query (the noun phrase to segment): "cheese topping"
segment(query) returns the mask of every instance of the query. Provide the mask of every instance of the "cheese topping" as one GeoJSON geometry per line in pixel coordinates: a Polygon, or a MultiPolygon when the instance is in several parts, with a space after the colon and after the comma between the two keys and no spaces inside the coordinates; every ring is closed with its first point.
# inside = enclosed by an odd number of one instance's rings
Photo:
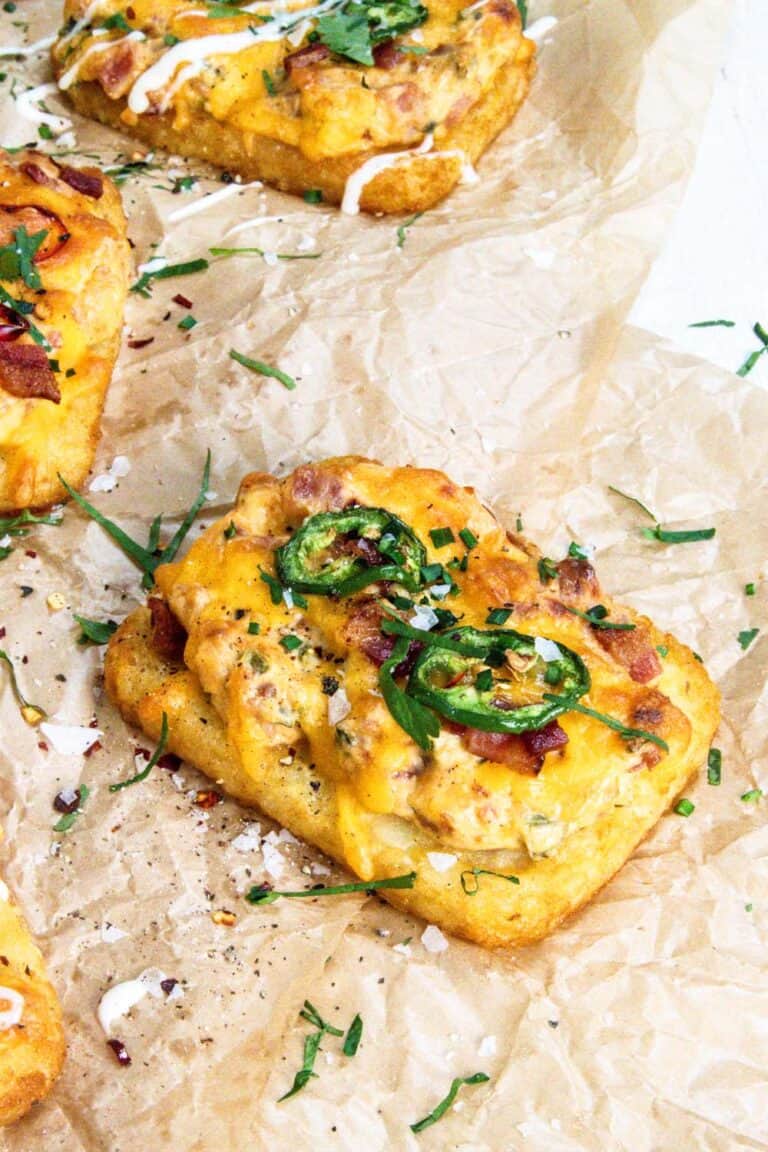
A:
{"type": "MultiPolygon", "coordinates": [[[[90,57],[113,49],[122,43],[130,41],[142,41],[146,39],[145,33],[135,30],[125,36],[116,39],[102,40],[97,43],[88,45],[84,52],[77,59],[71,67],[60,76],[58,83],[60,89],[66,91],[76,81],[83,66],[90,57]]],[[[98,30],[92,33],[93,36],[106,36],[106,31],[98,30]]],[[[55,89],[55,85],[50,86],[55,89]]]]}
{"type": "Polygon", "coordinates": [[[0,1032],[8,1030],[16,1026],[21,1022],[25,1005],[25,999],[17,990],[0,985],[0,1032]]]}

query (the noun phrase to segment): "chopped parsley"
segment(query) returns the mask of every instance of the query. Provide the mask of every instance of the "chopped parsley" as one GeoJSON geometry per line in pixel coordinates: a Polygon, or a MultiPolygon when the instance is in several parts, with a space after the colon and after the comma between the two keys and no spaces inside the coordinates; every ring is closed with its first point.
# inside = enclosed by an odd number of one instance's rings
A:
{"type": "Polygon", "coordinates": [[[662,658],[667,658],[669,650],[667,646],[663,645],[657,645],[656,650],[662,658]]]}
{"type": "Polygon", "coordinates": [[[277,368],[260,361],[252,359],[234,349],[230,349],[229,357],[251,371],[266,377],[277,379],[287,390],[294,390],[297,386],[294,378],[277,368]]]}
{"type": "Polygon", "coordinates": [[[319,17],[316,27],[317,39],[338,55],[367,66],[374,65],[373,49],[375,45],[387,41],[424,23],[428,16],[428,10],[417,0],[348,0],[337,9],[319,17]]]}
{"type": "Polygon", "coordinates": [[[589,554],[584,547],[572,541],[569,545],[568,552],[567,554],[569,557],[588,561],[590,557],[589,554]]]}
{"type": "Polygon", "coordinates": [[[7,281],[22,280],[27,287],[36,290],[41,288],[40,276],[34,264],[34,258],[49,233],[45,230],[30,235],[23,225],[13,231],[14,240],[10,243],[0,247],[0,280],[7,281]]]}
{"type": "Polygon", "coordinates": [[[57,833],[66,833],[71,829],[78,817],[82,814],[84,806],[90,795],[90,790],[86,784],[81,784],[77,790],[77,806],[73,811],[64,813],[53,827],[53,831],[57,833]]]}
{"type": "Polygon", "coordinates": [[[109,786],[109,792],[114,793],[143,781],[147,778],[164,753],[168,738],[168,717],[164,710],[162,716],[160,738],[154,753],[143,770],[129,778],[109,786]]]}
{"type": "Polygon", "coordinates": [[[113,14],[101,22],[101,27],[108,30],[119,30],[125,32],[131,32],[131,26],[127,21],[123,13],[119,11],[113,14]]]}
{"type": "Polygon", "coordinates": [[[492,870],[477,868],[463,870],[460,875],[460,880],[462,888],[465,894],[469,896],[477,894],[479,887],[479,882],[478,877],[483,876],[490,876],[502,879],[515,885],[519,885],[520,881],[518,877],[512,874],[503,874],[492,870]],[[469,883],[464,877],[470,877],[473,879],[469,883]]]}
{"type": "Polygon", "coordinates": [[[210,266],[208,259],[199,258],[187,262],[167,265],[150,271],[143,272],[137,281],[130,287],[130,291],[138,294],[148,299],[151,295],[151,281],[187,275],[207,270],[210,266]]]}
{"type": "Polygon", "coordinates": [[[710,786],[720,786],[722,778],[722,752],[717,748],[713,747],[709,750],[707,762],[707,781],[710,786]]]}
{"type": "Polygon", "coordinates": [[[472,1086],[489,1081],[490,1077],[482,1071],[467,1077],[458,1077],[454,1078],[447,1094],[429,1114],[419,1121],[410,1125],[411,1131],[417,1134],[439,1121],[452,1106],[462,1086],[472,1086]]]}
{"type": "Polygon", "coordinates": [[[743,651],[748,649],[759,633],[760,629],[758,628],[752,628],[752,629],[741,631],[738,635],[738,641],[743,651]]]}
{"type": "Polygon", "coordinates": [[[196,498],[173,537],[164,548],[160,548],[160,533],[163,515],[158,515],[151,523],[146,547],[134,540],[111,520],[103,515],[77,492],[59,475],[59,480],[72,499],[97,523],[106,531],[143,573],[142,587],[149,590],[154,584],[154,572],[158,566],[172,561],[190,530],[195,519],[205,501],[209,484],[211,454],[209,449],[207,453],[200,489],[196,498]]]}
{"type": "Polygon", "coordinates": [[[673,811],[677,814],[687,818],[695,811],[695,804],[686,798],[681,798],[676,804],[673,811]]]}
{"type": "Polygon", "coordinates": [[[231,520],[226,527],[223,532],[224,537],[226,540],[230,540],[234,538],[237,534],[237,529],[235,525],[231,520]]]}
{"type": "Polygon", "coordinates": [[[245,897],[248,902],[255,905],[264,905],[271,904],[282,898],[314,898],[320,896],[333,896],[360,892],[371,893],[383,889],[412,889],[416,878],[416,871],[405,874],[380,880],[363,881],[327,887],[323,886],[297,891],[279,891],[271,889],[267,884],[253,886],[248,892],[245,897]]]}
{"type": "Polygon", "coordinates": [[[78,643],[82,644],[91,643],[97,645],[105,645],[117,629],[118,625],[114,620],[98,621],[74,614],[74,618],[80,626],[81,632],[78,638],[78,643]]]}

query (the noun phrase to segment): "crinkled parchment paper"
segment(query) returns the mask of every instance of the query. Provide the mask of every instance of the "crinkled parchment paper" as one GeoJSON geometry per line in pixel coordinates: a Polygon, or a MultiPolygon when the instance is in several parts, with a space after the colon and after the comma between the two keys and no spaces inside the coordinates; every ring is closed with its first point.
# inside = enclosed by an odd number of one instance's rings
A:
{"type": "MultiPolygon", "coordinates": [[[[113,795],[107,785],[131,773],[143,738],[129,731],[100,695],[100,650],[78,647],[72,613],[119,619],[140,597],[136,571],[93,523],[69,507],[61,527],[37,529],[0,567],[0,621],[26,693],[62,723],[99,722],[102,746],[89,757],[59,755],[22,721],[5,680],[0,694],[0,801],[6,817],[5,872],[41,941],[64,1005],[69,1041],[68,1066],[49,1100],[0,1140],[3,1152],[239,1152],[448,1149],[470,1152],[674,1152],[768,1148],[765,805],[740,802],[743,792],[768,783],[765,755],[767,626],[764,428],[768,427],[768,397],[752,386],[620,326],[652,260],[690,168],[728,6],[718,0],[554,0],[533,10],[562,18],[545,45],[531,102],[480,165],[482,179],[415,223],[398,249],[395,220],[351,219],[253,186],[175,219],[220,184],[207,179],[174,196],[165,165],[123,185],[137,258],[192,259],[216,244],[258,246],[271,253],[321,252],[317,260],[230,259],[199,275],[155,284],[152,299],[128,301],[128,336],[153,342],[124,352],[111,390],[91,498],[136,536],[163,510],[172,527],[197,490],[206,448],[213,450],[211,498],[203,523],[227,505],[247,469],[286,470],[305,460],[347,450],[443,467],[457,480],[475,485],[509,523],[521,512],[527,531],[555,556],[573,539],[595,546],[603,583],[696,647],[717,677],[725,696],[722,785],[692,785],[693,816],[668,816],[597,900],[552,939],[526,951],[490,954],[456,941],[437,954],[422,944],[424,925],[357,896],[248,908],[241,896],[248,884],[269,879],[294,888],[341,872],[228,799],[207,812],[193,801],[206,782],[186,765],[113,795]],[[149,967],[179,981],[183,997],[143,1000],[115,1029],[134,1061],[121,1069],[106,1045],[95,1012],[105,989],[149,967]],[[327,1037],[312,1082],[295,1098],[277,1105],[301,1063],[305,997],[339,1028],[361,1013],[364,1043],[352,1061],[327,1037]],[[640,497],[670,526],[716,526],[713,541],[673,548],[643,540],[639,511],[607,490],[610,483],[640,497]],[[408,1127],[439,1102],[453,1078],[479,1071],[491,1082],[464,1090],[454,1111],[418,1137],[408,1127]],[[84,781],[93,793],[68,834],[53,834],[55,792],[84,781]],[[296,392],[245,371],[227,357],[230,347],[296,375],[296,392]],[[183,334],[177,292],[191,300],[198,326],[183,334]],[[745,653],[736,635],[758,625],[764,630],[745,653]],[[215,925],[211,913],[236,911],[235,926],[215,925]],[[53,613],[45,601],[57,591],[68,606],[53,613]]],[[[135,148],[118,135],[76,122],[78,147],[109,162],[135,148]]],[[[0,108],[0,140],[19,144],[33,133],[7,99],[0,108]]],[[[54,28],[58,6],[28,3],[31,39],[54,28]]],[[[45,80],[43,62],[25,64],[30,81],[45,80]]],[[[205,174],[200,166],[172,163],[171,172],[205,174]]],[[[21,35],[5,18],[3,39],[21,35]]]]}

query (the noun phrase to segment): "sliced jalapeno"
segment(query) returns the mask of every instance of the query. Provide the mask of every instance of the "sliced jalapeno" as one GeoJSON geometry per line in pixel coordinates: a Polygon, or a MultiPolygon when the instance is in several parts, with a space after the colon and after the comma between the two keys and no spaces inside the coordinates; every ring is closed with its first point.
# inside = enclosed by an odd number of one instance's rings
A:
{"type": "Polygon", "coordinates": [[[450,647],[441,644],[442,637],[432,637],[416,662],[409,679],[407,692],[421,703],[460,724],[488,732],[519,733],[542,728],[568,709],[572,703],[589,690],[591,676],[578,654],[559,644],[560,658],[546,663],[535,650],[535,638],[510,630],[484,630],[465,627],[450,630],[445,638],[450,647]]]}
{"type": "Polygon", "coordinates": [[[410,528],[396,516],[384,509],[365,507],[352,507],[343,511],[318,513],[307,518],[291,539],[276,551],[277,570],[282,585],[301,591],[329,596],[346,596],[378,581],[395,581],[415,592],[421,581],[421,568],[426,564],[426,550],[410,528]]]}

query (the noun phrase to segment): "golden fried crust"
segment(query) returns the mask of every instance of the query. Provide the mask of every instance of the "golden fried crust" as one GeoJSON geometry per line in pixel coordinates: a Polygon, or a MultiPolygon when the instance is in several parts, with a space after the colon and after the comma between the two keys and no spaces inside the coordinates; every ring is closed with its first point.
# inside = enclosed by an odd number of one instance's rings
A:
{"type": "MultiPolygon", "coordinates": [[[[287,91],[274,100],[265,96],[262,74],[282,75],[284,57],[294,49],[285,41],[261,46],[235,58],[249,57],[237,78],[200,79],[181,85],[165,111],[154,105],[146,113],[133,114],[124,91],[118,97],[110,87],[109,52],[86,58],[87,48],[58,45],[53,50],[54,70],[60,78],[80,50],[85,61],[77,79],[66,90],[78,111],[173,153],[201,158],[250,180],[263,180],[286,192],[298,193],[318,189],[327,203],[341,203],[348,178],[370,158],[419,146],[428,129],[434,132],[434,159],[413,156],[375,175],[363,188],[359,207],[371,213],[402,213],[426,210],[447,195],[460,180],[465,163],[475,163],[523,103],[535,70],[535,45],[520,34],[518,11],[508,0],[494,0],[463,22],[454,17],[459,8],[452,0],[441,0],[438,6],[451,8],[450,24],[445,13],[424,25],[424,35],[435,40],[434,51],[424,56],[401,53],[393,69],[367,68],[333,60],[287,72],[287,91]],[[480,15],[484,23],[475,40],[452,43],[480,15]],[[460,56],[452,66],[451,52],[460,56]]],[[[173,11],[158,12],[154,7],[149,21],[156,36],[162,23],[178,30],[193,27],[196,36],[210,35],[211,21],[172,23],[173,11]]],[[[158,59],[144,43],[134,50],[135,76],[158,59]]],[[[219,32],[235,30],[239,21],[215,21],[219,32]]],[[[223,69],[236,57],[219,57],[223,69]]],[[[184,8],[175,0],[164,9],[184,8]]]]}
{"type": "MultiPolygon", "coordinates": [[[[54,362],[52,377],[60,399],[24,394],[24,379],[3,377],[4,367],[0,362],[0,512],[49,505],[67,497],[56,475],[60,473],[74,488],[82,485],[94,458],[105,394],[119,350],[123,309],[128,286],[129,258],[125,219],[118,191],[111,181],[94,168],[73,169],[57,165],[48,157],[29,151],[11,159],[0,151],[0,218],[3,245],[12,242],[16,221],[28,220],[28,233],[47,231],[46,246],[53,236],[59,238],[35,265],[44,293],[27,286],[22,280],[2,282],[11,298],[35,305],[28,318],[48,342],[47,357],[54,362]]],[[[38,348],[27,331],[16,340],[2,344],[6,355],[15,356],[28,345],[31,353],[38,348]]]]}
{"type": "MultiPolygon", "coordinates": [[[[704,759],[719,718],[718,693],[691,651],[638,615],[601,594],[590,565],[562,563],[557,577],[542,585],[538,571],[539,552],[520,536],[508,534],[472,494],[436,471],[386,468],[351,456],[302,467],[281,482],[261,473],[245,478],[234,511],[198,539],[185,560],[157,570],[159,588],[189,634],[182,665],[157,654],[147,609],[135,611],[110,641],[105,667],[107,692],[126,718],[157,739],[164,711],[170,726],[170,747],[246,804],[253,804],[366,879],[417,871],[414,889],[385,891],[391,902],[484,946],[529,943],[547,934],[607,882],[660,817],[704,759]],[[379,696],[376,665],[359,649],[360,625],[371,599],[362,593],[336,601],[309,595],[307,609],[273,605],[259,570],[270,571],[272,551],[310,514],[352,503],[385,507],[411,525],[426,544],[432,527],[470,528],[477,540],[466,573],[453,568],[460,593],[449,601],[462,623],[482,627],[489,607],[513,605],[508,627],[558,641],[583,656],[592,676],[586,704],[663,738],[668,754],[646,741],[626,741],[593,718],[572,712],[559,717],[568,745],[546,755],[537,775],[470,754],[458,736],[444,730],[424,755],[392,718],[379,696]],[[341,724],[331,720],[317,685],[329,671],[343,682],[351,709],[341,724]],[[568,608],[586,609],[599,597],[613,620],[635,625],[634,631],[601,634],[568,608]],[[300,655],[285,652],[278,639],[290,633],[307,641],[300,655]],[[472,868],[518,877],[519,885],[498,876],[467,876],[472,868]],[[260,621],[258,636],[247,631],[252,620],[260,621]]],[[[428,549],[428,561],[447,563],[453,549],[428,549]]]]}
{"type": "MultiPolygon", "coordinates": [[[[12,1123],[26,1113],[32,1105],[45,1097],[59,1074],[64,1060],[65,1047],[60,1006],[53,988],[46,976],[41,954],[33,942],[19,910],[7,899],[0,899],[0,1017],[10,1008],[11,1000],[6,996],[9,991],[23,998],[20,1020],[16,1025],[0,1030],[0,1126],[12,1123]]],[[[0,892],[5,895],[4,886],[0,892]]]]}

